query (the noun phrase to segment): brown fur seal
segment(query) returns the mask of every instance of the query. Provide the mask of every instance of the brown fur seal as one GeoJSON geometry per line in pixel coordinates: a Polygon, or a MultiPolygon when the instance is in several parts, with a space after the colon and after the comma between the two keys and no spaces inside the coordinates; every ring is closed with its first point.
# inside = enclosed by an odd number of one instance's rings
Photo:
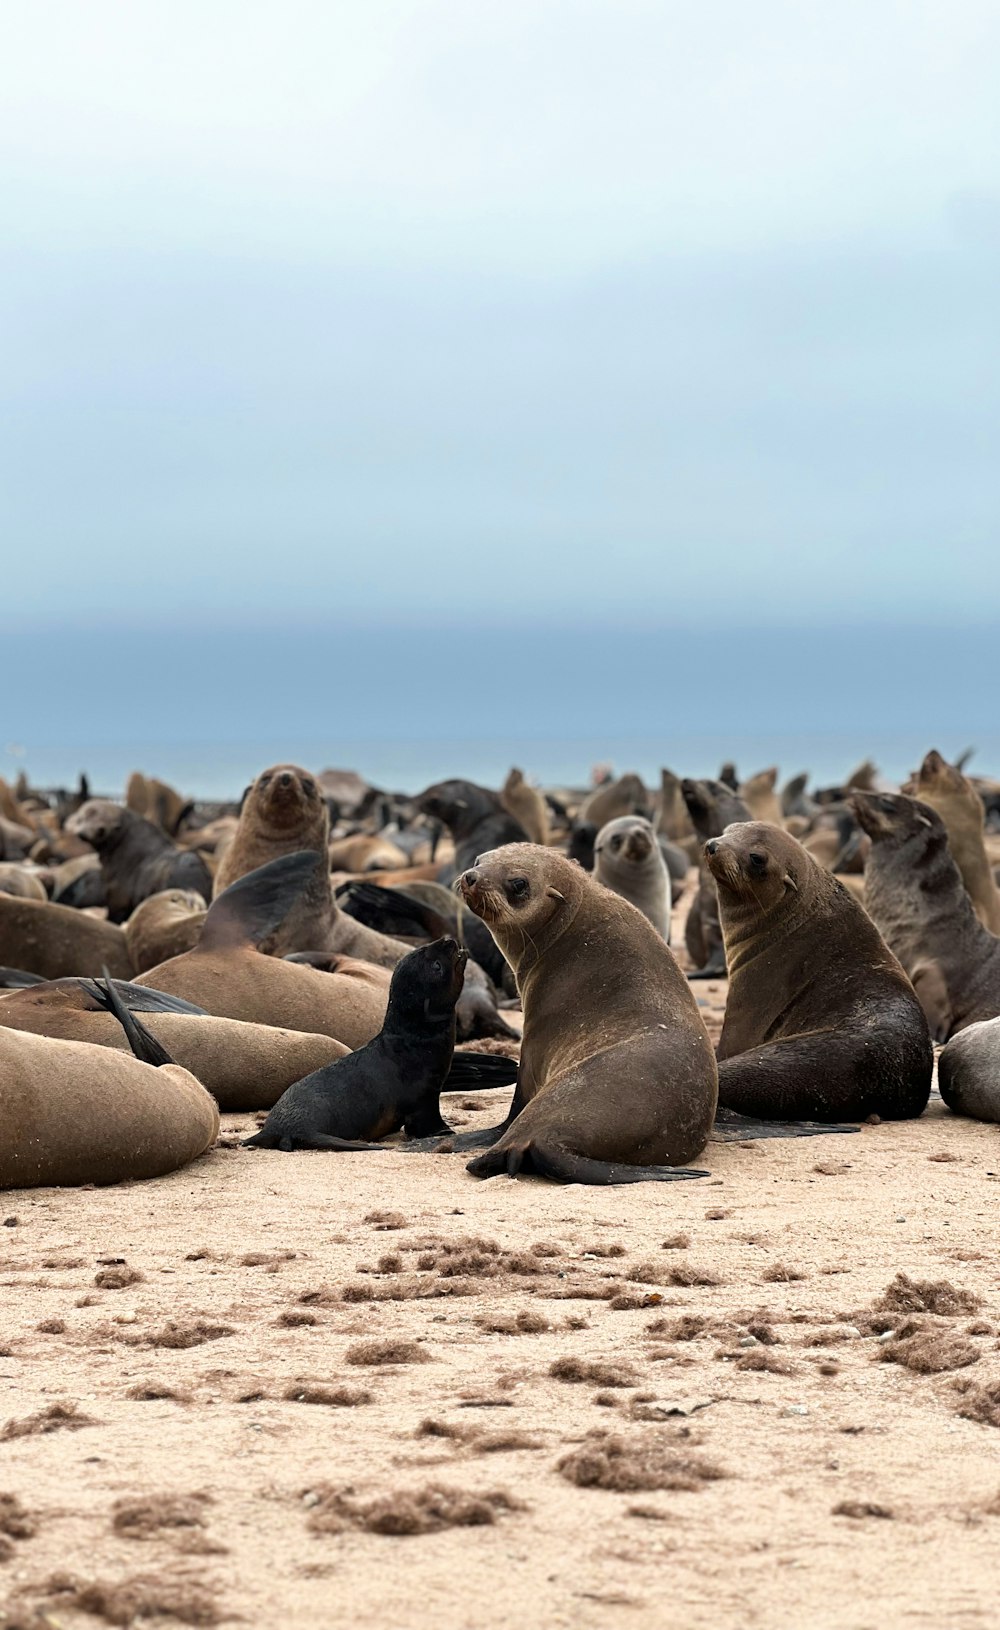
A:
{"type": "Polygon", "coordinates": [[[953,1112],[987,1122],[1000,1123],[1000,1018],[974,1023],[949,1041],[941,1053],[938,1064],[938,1078],[941,1095],[946,1104],[953,1112]]]}
{"type": "Polygon", "coordinates": [[[55,903],[78,909],[94,906],[103,906],[106,902],[105,891],[99,858],[88,845],[87,853],[59,863],[51,869],[52,885],[51,898],[55,903]]]}
{"type": "Polygon", "coordinates": [[[694,829],[684,800],[681,779],[669,769],[663,768],[661,772],[661,790],[656,825],[657,832],[676,844],[689,844],[695,837],[694,829]]]}
{"type": "Polygon", "coordinates": [[[92,845],[99,857],[110,922],[122,923],[140,902],[149,895],[170,888],[191,889],[208,899],[212,889],[212,877],[199,853],[179,848],[159,827],[133,811],[102,799],[91,799],[67,821],[66,830],[92,845]]]}
{"type": "Polygon", "coordinates": [[[172,888],[149,896],[138,905],[122,927],[133,966],[140,973],[194,948],[198,943],[206,917],[206,904],[201,894],[172,888]]]}
{"type": "Polygon", "coordinates": [[[115,1049],[59,1040],[0,1027],[0,1106],[5,1132],[0,1144],[0,1188],[105,1184],[166,1174],[197,1158],[214,1142],[220,1120],[215,1102],[195,1078],[176,1064],[157,1070],[115,1049]]]}
{"type": "MultiPolygon", "coordinates": [[[[702,853],[700,858],[698,890],[685,923],[685,946],[696,970],[689,978],[725,978],[726,966],[723,938],[715,880],[702,853]]],[[[694,829],[702,845],[708,840],[721,835],[727,824],[748,819],[750,814],[738,794],[723,781],[685,779],[681,784],[683,797],[694,829]]]]}
{"type": "Polygon", "coordinates": [[[985,812],[982,800],[972,783],[956,768],[948,764],[935,749],[927,754],[914,778],[903,790],[935,810],[941,818],[947,831],[949,849],[958,867],[978,918],[991,933],[1000,936],[1000,896],[986,851],[984,831],[985,812]]]}
{"type": "Polygon", "coordinates": [[[72,975],[98,976],[105,962],[114,977],[128,979],[134,972],[122,929],[116,925],[96,919],[82,912],[49,902],[17,898],[0,893],[0,946],[5,964],[51,979],[72,975]]]}
{"type": "Polygon", "coordinates": [[[682,1167],[704,1148],[714,1120],[717,1084],[715,1059],[698,1007],[668,947],[642,915],[563,856],[531,845],[512,845],[483,856],[460,880],[459,888],[470,907],[486,922],[515,973],[525,1013],[518,1083],[508,1121],[497,1142],[467,1168],[479,1177],[528,1170],[567,1182],[606,1184],[691,1177],[682,1167]]]}
{"type": "Polygon", "coordinates": [[[353,1048],[364,1044],[379,1032],[384,1016],[389,983],[387,970],[340,956],[331,974],[262,954],[257,947],[274,934],[313,875],[317,856],[310,851],[284,857],[241,878],[212,903],[196,948],[143,973],[136,983],[178,995],[219,1016],[332,1036],[353,1048]]]}
{"type": "Polygon", "coordinates": [[[527,841],[524,829],[503,807],[497,793],[471,782],[456,779],[430,785],[416,800],[418,810],[433,821],[441,822],[448,830],[454,845],[453,861],[441,866],[439,880],[449,882],[471,865],[478,854],[507,843],[527,841]]]}
{"type": "Polygon", "coordinates": [[[765,823],[738,823],[706,845],[708,863],[717,882],[730,985],[719,1051],[719,1104],[754,1118],[820,1121],[911,1118],[923,1113],[930,1091],[934,1057],[923,1013],[905,973],[862,908],[787,832],[765,823]]]}
{"type": "Polygon", "coordinates": [[[942,818],[928,806],[901,794],[855,794],[852,801],[859,821],[872,840],[865,875],[865,902],[867,911],[909,975],[921,1003],[935,1041],[944,1041],[970,1024],[1000,1015],[1000,940],[980,924],[950,850],[942,818]]]}
{"type": "Polygon", "coordinates": [[[329,837],[329,821],[326,803],[314,777],[295,765],[276,765],[262,771],[245,794],[235,834],[219,860],[213,891],[218,895],[240,878],[281,856],[305,850],[316,850],[326,856],[329,837]]]}
{"type": "Polygon", "coordinates": [[[784,823],[781,802],[775,790],[778,773],[776,766],[754,774],[739,787],[739,796],[749,811],[751,820],[780,826],[784,823]]]}
{"type": "Polygon", "coordinates": [[[594,875],[597,881],[634,905],[652,924],[658,933],[669,943],[670,937],[671,887],[670,879],[652,824],[641,816],[624,816],[607,823],[599,832],[595,841],[595,860],[594,875]]]}
{"type": "Polygon", "coordinates": [[[509,772],[500,794],[501,804],[521,827],[531,842],[546,847],[551,842],[551,824],[547,802],[540,792],[526,780],[521,769],[514,767],[509,772]]]}
{"type": "MultiPolygon", "coordinates": [[[[225,1112],[269,1110],[292,1083],[348,1052],[347,1047],[331,1037],[202,1014],[166,1012],[143,1012],[143,1023],[175,1062],[195,1076],[225,1112]]],[[[76,1041],[128,1051],[129,1043],[118,1021],[80,981],[59,981],[0,995],[0,1026],[59,1039],[76,1041]]]]}
{"type": "Polygon", "coordinates": [[[592,822],[599,828],[611,820],[624,815],[638,813],[647,814],[651,805],[651,801],[641,777],[637,773],[628,772],[613,782],[599,786],[583,801],[576,815],[577,822],[592,822]]]}
{"type": "Polygon", "coordinates": [[[8,862],[0,862],[0,892],[19,898],[45,901],[49,898],[39,876],[22,865],[8,862]]]}

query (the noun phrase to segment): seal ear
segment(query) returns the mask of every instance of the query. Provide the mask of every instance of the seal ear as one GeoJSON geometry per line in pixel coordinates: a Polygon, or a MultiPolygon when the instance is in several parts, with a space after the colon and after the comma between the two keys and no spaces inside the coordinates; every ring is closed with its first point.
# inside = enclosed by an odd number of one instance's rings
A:
{"type": "Polygon", "coordinates": [[[917,822],[929,828],[932,824],[930,820],[925,816],[918,813],[916,816],[917,822]]]}
{"type": "Polygon", "coordinates": [[[787,887],[791,888],[794,892],[798,892],[796,883],[790,873],[786,872],[783,878],[783,884],[787,887]]]}
{"type": "Polygon", "coordinates": [[[546,896],[555,898],[562,901],[566,898],[566,897],[553,887],[550,886],[546,888],[546,896]]]}

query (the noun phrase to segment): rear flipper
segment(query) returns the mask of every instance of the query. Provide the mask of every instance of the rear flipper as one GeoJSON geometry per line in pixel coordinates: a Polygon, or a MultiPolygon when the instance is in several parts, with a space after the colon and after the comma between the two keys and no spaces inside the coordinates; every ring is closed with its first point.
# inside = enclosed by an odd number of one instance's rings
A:
{"type": "Polygon", "coordinates": [[[661,1182],[690,1180],[710,1176],[708,1171],[688,1167],[644,1166],[605,1162],[577,1155],[559,1145],[532,1140],[519,1147],[510,1145],[490,1151],[468,1163],[467,1170],[475,1176],[486,1178],[505,1173],[512,1178],[522,1171],[561,1182],[605,1186],[644,1182],[661,1182]]]}
{"type": "Polygon", "coordinates": [[[303,1150],[374,1151],[384,1149],[384,1144],[344,1139],[316,1132],[312,1132],[278,1135],[266,1135],[263,1131],[243,1141],[242,1147],[252,1147],[276,1149],[285,1152],[303,1150]]]}
{"type": "Polygon", "coordinates": [[[20,989],[29,988],[34,985],[48,982],[44,977],[27,971],[4,966],[0,968],[0,989],[20,989]]]}
{"type": "MultiPolygon", "coordinates": [[[[115,980],[113,984],[118,995],[131,1013],[140,1012],[185,1014],[195,1016],[207,1016],[206,1010],[180,997],[127,981],[115,980]]],[[[115,1012],[105,987],[105,981],[82,977],[77,982],[82,992],[96,1002],[103,1011],[115,1012]]]]}
{"type": "Polygon", "coordinates": [[[159,1042],[127,1008],[105,966],[102,970],[102,983],[108,999],[108,1009],[121,1024],[133,1053],[141,1062],[157,1067],[171,1064],[175,1062],[159,1042]]]}
{"type": "Polygon", "coordinates": [[[479,1131],[456,1134],[448,1131],[448,1148],[441,1148],[441,1136],[412,1138],[401,1146],[408,1152],[433,1153],[465,1152],[476,1149],[488,1148],[497,1141],[507,1129],[508,1122],[479,1131]]]}
{"type": "Polygon", "coordinates": [[[772,1138],[790,1138],[843,1133],[853,1133],[859,1131],[859,1126],[832,1123],[826,1124],[805,1121],[799,1122],[762,1120],[742,1115],[720,1105],[709,1141],[742,1141],[772,1138]]]}
{"type": "Polygon", "coordinates": [[[447,1092],[470,1090],[482,1090],[514,1084],[517,1078],[518,1061],[501,1055],[470,1052],[454,1052],[448,1075],[440,1090],[447,1092]]]}
{"type": "Polygon", "coordinates": [[[720,952],[711,957],[703,968],[688,973],[687,977],[689,981],[714,978],[723,979],[727,977],[727,968],[724,953],[720,952]]]}

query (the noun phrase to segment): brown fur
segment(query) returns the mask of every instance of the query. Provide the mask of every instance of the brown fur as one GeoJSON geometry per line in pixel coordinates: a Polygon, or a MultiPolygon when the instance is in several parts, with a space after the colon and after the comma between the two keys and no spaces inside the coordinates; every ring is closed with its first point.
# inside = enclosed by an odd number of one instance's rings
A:
{"type": "Polygon", "coordinates": [[[407,867],[407,857],[405,852],[392,842],[377,836],[357,834],[330,843],[328,859],[331,870],[365,875],[378,870],[407,867]]]}
{"type": "Polygon", "coordinates": [[[730,985],[720,1045],[720,1102],[739,1112],[768,1119],[862,1120],[872,1113],[891,1120],[920,1115],[929,1097],[933,1057],[926,1025],[910,982],[864,911],[794,838],[776,826],[755,822],[734,824],[706,845],[706,858],[717,884],[730,985]]]}
{"type": "Polygon", "coordinates": [[[97,977],[105,964],[113,977],[129,979],[134,972],[123,930],[117,925],[98,920],[78,911],[48,902],[15,898],[0,893],[0,943],[5,964],[51,979],[74,975],[97,977]]]}
{"type": "Polygon", "coordinates": [[[938,813],[947,829],[949,847],[979,920],[993,934],[1000,935],[1000,892],[994,880],[984,841],[984,810],[981,798],[973,785],[959,770],[948,764],[935,749],[925,756],[919,770],[905,790],[938,813]]]}
{"type": "Polygon", "coordinates": [[[114,1183],[128,1179],[158,1176],[184,1165],[204,1152],[217,1136],[219,1121],[217,1105],[196,1079],[175,1064],[155,1069],[114,1049],[52,1039],[0,1028],[0,1093],[5,1131],[0,1150],[0,1188],[114,1183]]]}
{"type": "Polygon", "coordinates": [[[751,819],[769,823],[779,826],[783,826],[783,816],[780,800],[775,790],[778,772],[776,766],[757,773],[739,786],[739,795],[749,810],[751,819]]]}
{"type": "Polygon", "coordinates": [[[143,972],[173,957],[196,948],[206,916],[205,901],[194,891],[172,889],[161,891],[148,897],[138,905],[123,925],[127,947],[135,969],[143,972]]]}
{"type": "Polygon", "coordinates": [[[18,898],[46,901],[48,897],[40,878],[34,873],[15,863],[0,862],[0,892],[18,898]]]}
{"type": "Polygon", "coordinates": [[[280,856],[303,850],[315,850],[325,855],[330,837],[327,807],[315,780],[307,771],[292,765],[276,765],[262,772],[247,792],[234,836],[221,858],[215,878],[214,895],[218,895],[233,882],[280,856]]]}
{"type": "Polygon", "coordinates": [[[465,900],[487,924],[516,976],[524,1010],[524,1028],[518,1086],[508,1128],[489,1152],[469,1165],[477,1176],[518,1167],[522,1161],[545,1174],[583,1182],[636,1181],[690,1161],[704,1148],[714,1119],[717,1073],[708,1035],[693,996],[668,947],[646,918],[563,856],[519,843],[489,853],[459,881],[465,900]],[[514,904],[505,887],[514,878],[527,880],[529,894],[514,904]]]}
{"type": "Polygon", "coordinates": [[[551,842],[551,829],[548,806],[545,799],[539,791],[524,779],[523,771],[515,767],[510,770],[500,794],[501,802],[509,814],[520,823],[531,842],[546,847],[551,842]]]}
{"type": "Polygon", "coordinates": [[[599,787],[586,798],[577,813],[577,822],[591,822],[599,828],[612,819],[636,812],[647,812],[651,801],[641,777],[634,773],[627,773],[611,784],[599,787]]]}

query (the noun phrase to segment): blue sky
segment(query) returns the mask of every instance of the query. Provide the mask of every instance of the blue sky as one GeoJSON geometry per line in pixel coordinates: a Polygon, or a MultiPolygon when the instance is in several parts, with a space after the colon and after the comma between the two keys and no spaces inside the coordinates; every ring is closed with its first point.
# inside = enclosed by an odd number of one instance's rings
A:
{"type": "Polygon", "coordinates": [[[22,0],[7,9],[0,77],[0,205],[9,246],[0,273],[4,571],[1,623],[206,627],[308,618],[327,628],[362,623],[684,626],[995,623],[1000,606],[997,568],[1000,273],[1000,11],[991,0],[759,0],[475,0],[368,0],[358,3],[22,0]]]}

